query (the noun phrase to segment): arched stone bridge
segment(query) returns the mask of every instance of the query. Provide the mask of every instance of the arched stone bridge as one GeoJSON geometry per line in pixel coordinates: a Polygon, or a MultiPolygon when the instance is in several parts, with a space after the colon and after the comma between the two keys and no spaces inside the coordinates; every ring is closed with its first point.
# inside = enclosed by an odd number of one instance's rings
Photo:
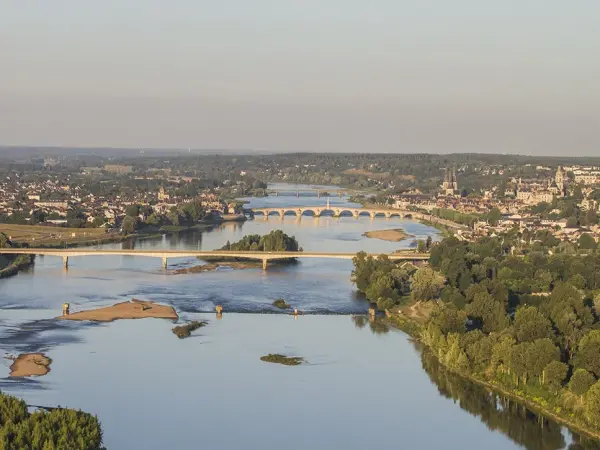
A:
{"type": "MultiPolygon", "coordinates": [[[[113,255],[130,256],[140,256],[158,258],[162,260],[163,267],[167,268],[168,258],[201,257],[211,257],[244,258],[262,261],[263,270],[266,270],[268,261],[280,259],[299,258],[315,258],[352,259],[357,253],[311,252],[264,252],[242,251],[206,251],[156,250],[99,249],[88,248],[58,249],[32,248],[0,248],[0,254],[23,254],[62,257],[64,268],[68,267],[69,257],[92,256],[109,256],[113,255]]],[[[418,263],[423,263],[429,259],[429,255],[417,253],[413,251],[406,251],[386,255],[393,261],[403,260],[418,263]]],[[[375,258],[380,254],[370,254],[375,258]]]]}
{"type": "Polygon", "coordinates": [[[321,205],[322,206],[282,207],[254,208],[250,210],[256,215],[259,214],[268,217],[271,215],[277,215],[281,217],[288,215],[294,215],[298,217],[309,215],[305,213],[312,213],[312,216],[317,217],[324,215],[330,215],[336,217],[340,217],[344,216],[357,218],[361,216],[365,216],[373,218],[379,217],[386,218],[396,217],[403,218],[412,218],[418,220],[431,217],[418,212],[398,209],[372,208],[356,208],[331,206],[329,207],[321,205]]]}

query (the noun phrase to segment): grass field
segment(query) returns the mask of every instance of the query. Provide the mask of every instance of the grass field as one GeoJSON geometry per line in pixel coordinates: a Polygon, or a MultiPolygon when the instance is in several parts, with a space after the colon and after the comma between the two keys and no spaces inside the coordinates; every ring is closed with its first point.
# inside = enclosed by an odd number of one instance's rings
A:
{"type": "Polygon", "coordinates": [[[65,241],[70,242],[94,241],[106,237],[105,229],[101,228],[69,228],[45,226],[4,224],[0,224],[0,233],[5,233],[13,241],[18,243],[41,244],[57,243],[65,241]]]}

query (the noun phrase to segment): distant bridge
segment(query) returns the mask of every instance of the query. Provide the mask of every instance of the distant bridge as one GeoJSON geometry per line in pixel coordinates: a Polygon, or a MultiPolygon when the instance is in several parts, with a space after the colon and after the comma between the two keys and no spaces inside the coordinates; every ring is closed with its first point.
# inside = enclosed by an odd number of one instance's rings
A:
{"type": "Polygon", "coordinates": [[[386,218],[397,217],[401,218],[426,219],[431,219],[431,215],[418,212],[405,210],[385,208],[354,208],[342,206],[326,205],[318,206],[279,207],[252,208],[251,210],[255,215],[259,214],[268,217],[271,215],[277,215],[281,217],[288,215],[293,215],[300,217],[312,212],[312,216],[317,217],[324,215],[331,215],[335,217],[340,217],[345,216],[357,218],[361,216],[365,216],[373,218],[379,217],[386,218]]]}
{"type": "MultiPolygon", "coordinates": [[[[174,250],[135,250],[113,249],[94,249],[88,248],[74,249],[16,248],[0,248],[0,254],[20,254],[62,257],[63,265],[67,269],[70,257],[91,256],[139,256],[157,258],[161,259],[163,267],[167,268],[169,258],[202,257],[244,258],[262,261],[262,267],[266,271],[268,261],[295,258],[305,258],[352,259],[357,253],[309,252],[268,252],[246,251],[216,251],[174,250]]],[[[429,260],[429,255],[410,251],[386,254],[390,260],[399,261],[421,262],[429,260]]],[[[378,254],[370,254],[370,255],[377,258],[378,254]]]]}

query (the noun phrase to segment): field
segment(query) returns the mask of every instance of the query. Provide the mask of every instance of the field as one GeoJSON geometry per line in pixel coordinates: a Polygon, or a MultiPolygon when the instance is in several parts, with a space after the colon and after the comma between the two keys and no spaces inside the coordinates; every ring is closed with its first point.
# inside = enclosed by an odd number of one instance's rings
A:
{"type": "Polygon", "coordinates": [[[0,224],[0,233],[4,233],[9,236],[10,240],[19,243],[27,243],[31,245],[45,245],[52,244],[56,245],[62,242],[73,243],[83,243],[87,241],[91,242],[100,239],[106,238],[107,234],[103,228],[70,228],[46,226],[4,224],[0,224]]]}

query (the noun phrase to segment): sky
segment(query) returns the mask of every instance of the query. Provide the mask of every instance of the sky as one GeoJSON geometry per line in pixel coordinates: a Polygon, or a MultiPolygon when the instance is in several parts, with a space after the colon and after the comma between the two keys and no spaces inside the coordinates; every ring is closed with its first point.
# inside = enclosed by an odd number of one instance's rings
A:
{"type": "Polygon", "coordinates": [[[0,0],[0,145],[222,149],[289,152],[475,152],[600,156],[600,2],[596,0],[218,0],[62,0],[42,1],[0,0]]]}

